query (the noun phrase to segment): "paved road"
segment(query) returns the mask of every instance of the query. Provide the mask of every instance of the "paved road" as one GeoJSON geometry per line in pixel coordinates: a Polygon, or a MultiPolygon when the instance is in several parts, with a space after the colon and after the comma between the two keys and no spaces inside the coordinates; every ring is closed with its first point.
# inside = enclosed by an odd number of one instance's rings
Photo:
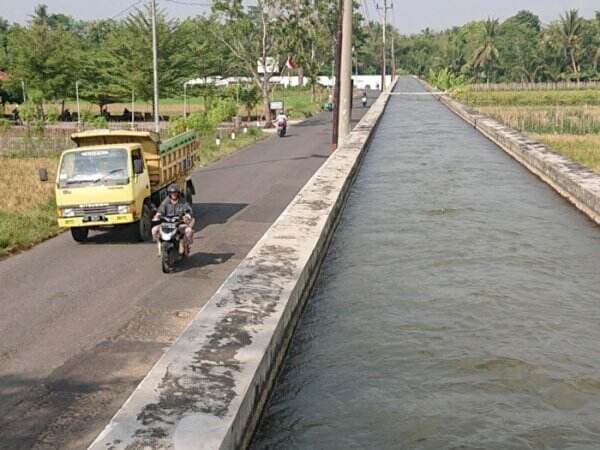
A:
{"type": "MultiPolygon", "coordinates": [[[[284,139],[272,137],[197,172],[193,178],[198,192],[194,206],[197,219],[196,241],[189,261],[177,274],[163,275],[153,244],[132,244],[125,232],[92,233],[89,244],[76,245],[67,233],[44,243],[25,253],[0,261],[0,449],[84,449],[109,420],[150,368],[242,259],[330,153],[330,113],[325,113],[289,129],[289,136],[284,139]]],[[[354,119],[358,119],[365,110],[356,109],[354,119]]]]}

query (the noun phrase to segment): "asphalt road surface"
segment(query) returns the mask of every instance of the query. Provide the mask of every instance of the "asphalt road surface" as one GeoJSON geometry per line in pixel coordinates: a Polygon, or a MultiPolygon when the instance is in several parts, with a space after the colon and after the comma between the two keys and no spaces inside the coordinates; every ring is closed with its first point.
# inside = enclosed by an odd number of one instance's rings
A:
{"type": "MultiPolygon", "coordinates": [[[[301,124],[290,127],[287,138],[271,137],[195,173],[193,178],[198,193],[194,198],[194,208],[197,219],[196,239],[190,259],[174,274],[162,274],[154,243],[132,243],[127,232],[93,232],[88,243],[78,246],[67,232],[21,254],[0,261],[0,449],[81,449],[90,444],[161,355],[264,233],[330,153],[331,113],[324,113],[301,124]]],[[[366,110],[356,108],[353,119],[357,120],[366,110]]]]}

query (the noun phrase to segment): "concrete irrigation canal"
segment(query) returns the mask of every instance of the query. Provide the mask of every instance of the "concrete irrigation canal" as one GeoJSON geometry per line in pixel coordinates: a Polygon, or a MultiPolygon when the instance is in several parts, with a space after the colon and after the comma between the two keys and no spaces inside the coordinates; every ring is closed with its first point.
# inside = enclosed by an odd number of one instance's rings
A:
{"type": "MultiPolygon", "coordinates": [[[[600,228],[506,154],[430,96],[392,95],[361,168],[315,287],[301,319],[252,444],[252,449],[287,448],[311,449],[388,448],[427,449],[472,448],[499,449],[550,448],[590,449],[600,447],[600,290],[600,228]]],[[[403,77],[396,86],[396,91],[415,92],[424,90],[416,80],[403,77]]]]}

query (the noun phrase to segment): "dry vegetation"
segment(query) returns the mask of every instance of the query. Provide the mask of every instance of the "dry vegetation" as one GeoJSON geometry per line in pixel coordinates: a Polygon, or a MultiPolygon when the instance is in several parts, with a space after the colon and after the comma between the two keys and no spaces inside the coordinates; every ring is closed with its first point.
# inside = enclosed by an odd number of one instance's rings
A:
{"type": "Polygon", "coordinates": [[[47,158],[0,158],[0,210],[9,211],[15,213],[25,213],[38,206],[49,202],[53,196],[54,180],[56,176],[57,159],[47,158]],[[44,183],[39,181],[37,172],[39,168],[47,168],[50,181],[44,183]]]}
{"type": "Polygon", "coordinates": [[[584,106],[533,106],[499,107],[478,107],[479,111],[513,128],[523,131],[546,134],[547,133],[584,135],[600,133],[600,106],[582,105],[584,106]]]}

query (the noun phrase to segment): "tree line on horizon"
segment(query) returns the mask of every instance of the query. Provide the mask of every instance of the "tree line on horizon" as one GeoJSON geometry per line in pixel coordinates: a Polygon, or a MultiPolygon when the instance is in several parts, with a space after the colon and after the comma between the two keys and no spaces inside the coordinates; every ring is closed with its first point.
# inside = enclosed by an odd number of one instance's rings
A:
{"type": "MultiPolygon", "coordinates": [[[[329,0],[258,0],[254,6],[244,7],[239,0],[214,0],[210,14],[182,19],[170,19],[165,10],[159,10],[157,19],[161,97],[180,97],[183,91],[183,83],[189,79],[218,76],[245,76],[253,81],[241,91],[242,96],[258,96],[267,111],[272,87],[267,76],[259,72],[257,62],[273,58],[279,72],[284,71],[287,58],[291,56],[299,68],[294,74],[307,78],[314,91],[318,76],[332,74],[335,47],[337,3],[329,0]]],[[[51,13],[44,4],[37,6],[26,24],[11,24],[0,17],[0,71],[7,73],[8,79],[0,80],[0,100],[2,104],[23,102],[23,95],[43,113],[44,103],[74,99],[76,81],[79,85],[80,97],[101,108],[110,103],[130,101],[133,93],[136,99],[152,102],[152,61],[150,12],[148,8],[133,9],[125,18],[82,21],[60,13],[51,13]]],[[[471,22],[459,27],[437,32],[426,29],[419,34],[404,36],[390,26],[387,44],[394,38],[396,67],[400,70],[423,76],[432,71],[446,70],[474,82],[588,80],[599,80],[600,46],[600,11],[591,19],[582,18],[576,10],[569,10],[551,24],[543,25],[538,16],[528,11],[522,11],[502,22],[494,19],[471,22]]],[[[355,3],[353,34],[354,68],[362,74],[381,73],[383,46],[381,23],[365,21],[358,11],[359,4],[355,3]]],[[[196,88],[192,95],[207,95],[205,88],[196,88]]]]}
{"type": "Polygon", "coordinates": [[[600,10],[591,18],[583,18],[575,8],[566,11],[554,21],[544,25],[538,16],[529,11],[523,10],[503,21],[491,18],[486,20],[470,22],[464,25],[437,32],[427,29],[418,34],[398,37],[396,61],[403,70],[421,76],[434,72],[446,70],[471,82],[527,82],[600,81],[600,10]]]}

